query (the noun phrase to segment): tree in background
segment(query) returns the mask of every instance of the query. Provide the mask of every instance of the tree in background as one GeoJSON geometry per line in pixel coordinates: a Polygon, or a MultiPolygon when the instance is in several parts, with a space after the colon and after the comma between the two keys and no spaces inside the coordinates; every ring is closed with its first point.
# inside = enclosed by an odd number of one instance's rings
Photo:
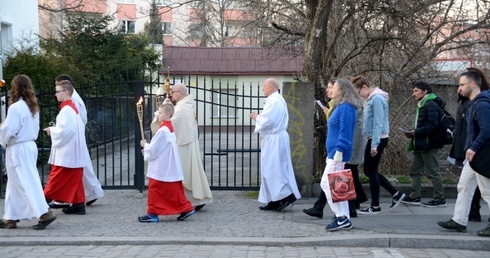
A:
{"type": "Polygon", "coordinates": [[[162,44],[163,42],[163,35],[162,22],[158,8],[158,7],[155,0],[151,1],[151,6],[149,12],[149,16],[150,20],[149,21],[145,26],[145,30],[147,37],[149,37],[151,45],[152,44],[162,44]]]}
{"type": "MultiPolygon", "coordinates": [[[[432,63],[435,58],[453,51],[466,49],[485,44],[487,56],[489,52],[490,2],[474,0],[449,1],[445,0],[418,1],[368,0],[316,0],[294,1],[279,0],[275,1],[259,0],[248,0],[249,5],[264,14],[258,19],[257,24],[266,34],[261,35],[264,45],[284,44],[288,46],[303,46],[302,52],[305,58],[304,75],[307,81],[313,81],[316,98],[324,98],[324,90],[329,78],[360,74],[367,76],[375,85],[379,85],[388,91],[404,89],[412,80],[438,75],[438,71],[432,63]],[[270,28],[267,32],[265,24],[270,28]]],[[[315,148],[315,171],[324,171],[323,141],[318,139],[315,148]]],[[[316,119],[315,124],[317,138],[324,134],[324,120],[316,119]]],[[[399,153],[392,153],[385,156],[394,159],[399,158],[399,153]]],[[[403,106],[393,106],[392,101],[392,111],[401,110],[403,106]]]]}

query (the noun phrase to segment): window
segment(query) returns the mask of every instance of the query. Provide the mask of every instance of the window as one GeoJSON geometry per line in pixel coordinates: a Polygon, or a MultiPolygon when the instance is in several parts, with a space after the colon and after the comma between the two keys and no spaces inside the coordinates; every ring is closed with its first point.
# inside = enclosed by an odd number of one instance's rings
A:
{"type": "Polygon", "coordinates": [[[174,1],[168,0],[155,0],[155,4],[161,6],[168,6],[172,5],[172,2],[174,1]]]}
{"type": "Polygon", "coordinates": [[[162,25],[162,31],[164,35],[172,34],[172,23],[170,22],[163,22],[162,25]]]}
{"type": "Polygon", "coordinates": [[[122,32],[127,34],[131,34],[135,33],[135,21],[131,20],[125,20],[121,21],[122,25],[121,26],[121,30],[122,32]]]}
{"type": "Polygon", "coordinates": [[[214,91],[213,92],[212,100],[213,104],[212,117],[215,118],[236,118],[236,105],[237,95],[236,97],[237,89],[219,89],[214,91]]]}
{"type": "Polygon", "coordinates": [[[117,3],[135,3],[135,0],[117,0],[117,3]]]}
{"type": "Polygon", "coordinates": [[[192,38],[199,38],[203,37],[204,33],[203,34],[203,29],[204,29],[202,24],[193,23],[189,25],[188,30],[189,33],[192,38]]]}

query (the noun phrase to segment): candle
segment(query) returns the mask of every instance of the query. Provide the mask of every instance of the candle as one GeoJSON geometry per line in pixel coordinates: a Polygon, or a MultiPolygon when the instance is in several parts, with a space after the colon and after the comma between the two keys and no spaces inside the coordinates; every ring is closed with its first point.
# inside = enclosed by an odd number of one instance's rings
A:
{"type": "Polygon", "coordinates": [[[139,100],[136,104],[137,110],[137,112],[138,116],[140,125],[141,135],[142,139],[145,139],[144,135],[143,124],[143,106],[142,108],[143,99],[141,96],[139,100]]]}

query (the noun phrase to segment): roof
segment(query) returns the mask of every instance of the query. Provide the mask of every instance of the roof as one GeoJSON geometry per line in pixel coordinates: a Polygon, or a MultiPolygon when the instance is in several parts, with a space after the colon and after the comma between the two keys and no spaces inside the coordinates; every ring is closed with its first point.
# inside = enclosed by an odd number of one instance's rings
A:
{"type": "Polygon", "coordinates": [[[304,60],[301,50],[295,51],[288,51],[285,49],[274,48],[274,49],[258,47],[188,47],[166,46],[163,49],[164,68],[161,72],[166,73],[168,69],[172,74],[225,74],[229,75],[258,74],[290,74],[302,72],[304,60]]]}

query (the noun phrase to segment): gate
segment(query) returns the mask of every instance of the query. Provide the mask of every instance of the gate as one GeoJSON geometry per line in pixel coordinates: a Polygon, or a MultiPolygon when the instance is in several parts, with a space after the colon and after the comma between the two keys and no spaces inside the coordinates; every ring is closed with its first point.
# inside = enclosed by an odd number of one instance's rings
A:
{"type": "MultiPolygon", "coordinates": [[[[141,133],[136,107],[136,102],[143,97],[143,120],[145,139],[151,139],[150,126],[157,103],[163,99],[156,94],[164,87],[165,81],[161,76],[149,73],[134,77],[146,78],[142,80],[129,80],[123,77],[107,77],[91,80],[78,80],[74,82],[75,88],[84,101],[87,109],[88,121],[86,127],[86,138],[95,172],[104,189],[137,189],[142,191],[146,188],[145,167],[139,144],[141,133]]],[[[197,77],[193,78],[189,77],[172,78],[171,85],[183,81],[188,87],[188,91],[196,99],[196,117],[199,127],[199,137],[202,162],[212,190],[259,190],[260,178],[259,173],[260,145],[258,135],[253,133],[254,127],[249,116],[250,111],[258,112],[264,101],[261,92],[260,82],[240,85],[236,82],[206,81],[205,77],[197,77]]],[[[49,126],[49,122],[54,122],[59,111],[59,106],[54,95],[54,84],[41,85],[34,82],[41,111],[41,129],[49,126]]],[[[46,184],[50,170],[47,161],[49,155],[51,142],[49,137],[41,130],[37,142],[39,151],[38,164],[42,185],[46,184]]],[[[4,189],[5,183],[0,178],[0,186],[4,189]]]]}

